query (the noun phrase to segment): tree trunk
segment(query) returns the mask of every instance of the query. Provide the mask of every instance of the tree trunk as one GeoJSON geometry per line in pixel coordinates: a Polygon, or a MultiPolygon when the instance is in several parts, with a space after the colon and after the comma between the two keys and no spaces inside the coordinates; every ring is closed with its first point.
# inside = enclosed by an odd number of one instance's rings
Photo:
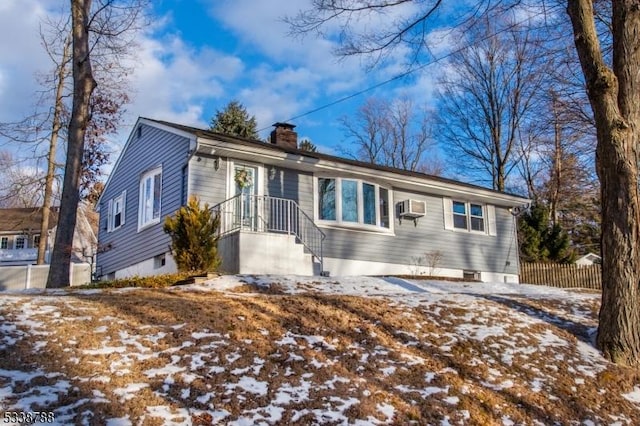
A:
{"type": "Polygon", "coordinates": [[[596,122],[597,133],[596,166],[601,185],[602,209],[602,278],[603,290],[597,339],[597,345],[606,358],[616,363],[637,366],[640,360],[640,301],[639,294],[640,272],[640,212],[638,188],[638,163],[637,152],[640,128],[640,51],[636,37],[640,32],[640,11],[635,0],[614,0],[612,20],[613,38],[613,70],[604,62],[595,27],[592,0],[568,0],[568,12],[572,22],[576,46],[587,85],[587,89],[596,122]]]}
{"type": "Polygon", "coordinates": [[[560,121],[557,103],[557,96],[554,92],[552,95],[552,103],[554,123],[554,150],[552,176],[552,190],[550,208],[550,214],[553,226],[558,225],[558,206],[560,198],[560,188],[562,180],[562,162],[563,158],[562,151],[562,142],[560,121]]]}
{"type": "Polygon", "coordinates": [[[47,174],[45,180],[45,186],[40,233],[40,239],[37,256],[37,264],[41,265],[45,263],[45,256],[49,240],[48,235],[49,225],[50,209],[52,204],[53,186],[55,176],[57,143],[59,134],[62,127],[63,93],[64,85],[67,75],[67,64],[69,60],[71,45],[71,38],[70,35],[65,39],[63,50],[63,55],[57,70],[57,82],[52,130],[50,139],[50,143],[47,161],[47,174]]]}
{"type": "Polygon", "coordinates": [[[70,285],[70,265],[77,210],[79,199],[79,188],[84,147],[84,138],[87,125],[90,118],[90,111],[89,104],[92,93],[97,85],[93,77],[90,57],[89,42],[88,19],[91,7],[91,0],[71,0],[73,53],[73,104],[68,133],[68,147],[59,218],[47,284],[47,288],[56,288],[70,285]]]}

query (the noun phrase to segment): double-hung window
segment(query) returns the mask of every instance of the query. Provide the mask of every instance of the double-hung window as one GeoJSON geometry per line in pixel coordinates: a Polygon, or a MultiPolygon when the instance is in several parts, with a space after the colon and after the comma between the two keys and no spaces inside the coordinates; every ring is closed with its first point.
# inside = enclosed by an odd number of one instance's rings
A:
{"type": "Polygon", "coordinates": [[[14,248],[17,249],[25,249],[26,247],[26,237],[24,236],[16,236],[14,242],[14,248]]]}
{"type": "Polygon", "coordinates": [[[108,210],[108,222],[107,229],[109,233],[123,226],[125,222],[125,215],[126,193],[126,189],[118,196],[109,201],[108,210]]]}
{"type": "Polygon", "coordinates": [[[0,240],[0,249],[8,249],[8,244],[9,238],[7,237],[1,237],[0,240]]]}
{"type": "Polygon", "coordinates": [[[485,222],[483,206],[476,204],[469,204],[469,223],[471,231],[481,232],[485,232],[485,222]]]}
{"type": "Polygon", "coordinates": [[[480,233],[492,235],[496,235],[495,224],[495,206],[444,198],[445,222],[445,229],[464,231],[476,233],[480,233]]]}
{"type": "Polygon", "coordinates": [[[341,178],[326,178],[322,177],[317,179],[318,220],[324,222],[347,226],[361,226],[366,229],[375,229],[388,230],[390,226],[389,203],[389,190],[376,184],[357,179],[341,178]]]}
{"type": "Polygon", "coordinates": [[[140,193],[139,214],[138,229],[160,222],[162,179],[162,168],[157,168],[142,175],[140,185],[140,193]]]}

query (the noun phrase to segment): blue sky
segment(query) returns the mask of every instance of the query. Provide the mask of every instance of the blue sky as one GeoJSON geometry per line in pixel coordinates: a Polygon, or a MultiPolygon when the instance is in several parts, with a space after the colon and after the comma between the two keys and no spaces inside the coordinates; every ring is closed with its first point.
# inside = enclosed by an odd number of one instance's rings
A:
{"type": "MultiPolygon", "coordinates": [[[[331,41],[313,37],[301,40],[287,36],[288,26],[281,20],[286,13],[293,14],[308,5],[309,0],[228,0],[155,0],[151,11],[152,25],[136,36],[138,44],[134,72],[131,77],[132,97],[120,134],[112,138],[113,148],[121,147],[138,115],[206,128],[211,117],[231,100],[238,99],[257,120],[262,136],[267,136],[273,123],[277,121],[289,121],[296,125],[300,138],[309,138],[325,152],[331,153],[336,146],[345,143],[338,121],[339,117],[353,114],[368,96],[374,95],[390,99],[401,94],[412,96],[420,103],[431,101],[437,72],[433,67],[326,109],[291,120],[296,117],[384,81],[403,71],[404,56],[401,50],[388,66],[368,71],[359,57],[341,61],[331,54],[335,46],[331,41]]],[[[50,70],[51,64],[39,43],[38,26],[44,16],[57,13],[68,6],[68,0],[0,0],[0,122],[14,121],[28,115],[32,110],[38,86],[34,75],[50,70]]]]}

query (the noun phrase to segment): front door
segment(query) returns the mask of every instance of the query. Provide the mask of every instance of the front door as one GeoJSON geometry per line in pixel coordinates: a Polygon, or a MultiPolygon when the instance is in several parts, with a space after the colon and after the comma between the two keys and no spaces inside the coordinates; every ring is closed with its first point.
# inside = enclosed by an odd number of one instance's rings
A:
{"type": "Polygon", "coordinates": [[[240,195],[237,199],[236,210],[236,218],[241,227],[255,230],[257,219],[256,211],[257,207],[256,203],[257,187],[257,167],[238,164],[234,166],[234,195],[240,195]]]}

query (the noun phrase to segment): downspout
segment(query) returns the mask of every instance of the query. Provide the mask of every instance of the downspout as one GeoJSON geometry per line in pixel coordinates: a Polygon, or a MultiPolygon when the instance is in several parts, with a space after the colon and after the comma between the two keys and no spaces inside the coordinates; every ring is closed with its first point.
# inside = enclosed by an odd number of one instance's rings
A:
{"type": "Polygon", "coordinates": [[[186,197],[188,202],[189,197],[189,193],[191,185],[190,184],[190,177],[191,173],[190,172],[189,165],[191,160],[198,152],[200,146],[199,139],[196,135],[190,142],[195,142],[193,149],[190,149],[188,155],[186,162],[183,168],[186,167],[187,173],[187,181],[186,186],[187,186],[186,190],[187,192],[186,197]]]}

